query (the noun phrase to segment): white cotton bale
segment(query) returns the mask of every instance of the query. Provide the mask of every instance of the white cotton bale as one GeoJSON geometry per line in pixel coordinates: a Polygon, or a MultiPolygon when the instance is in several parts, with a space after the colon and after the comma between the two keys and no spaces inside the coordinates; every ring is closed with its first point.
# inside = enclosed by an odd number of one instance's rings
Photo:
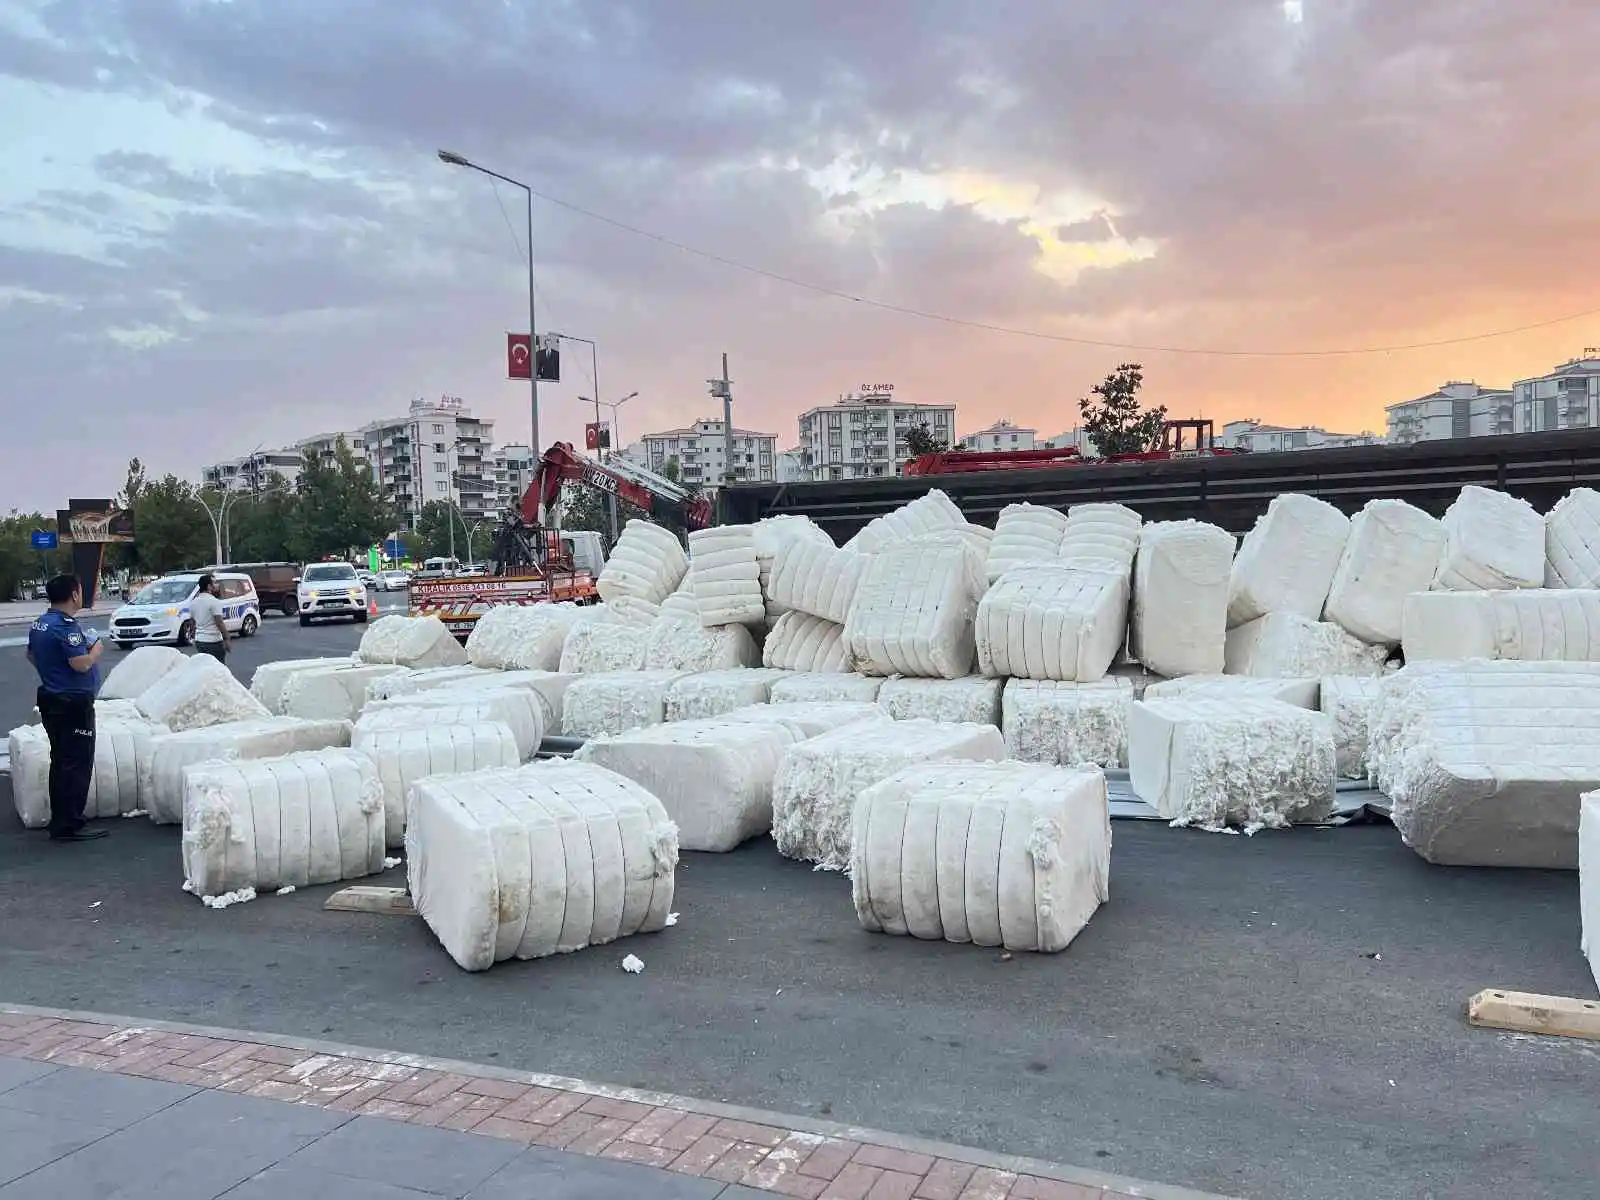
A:
{"type": "Polygon", "coordinates": [[[658,615],[685,618],[698,622],[698,608],[695,602],[691,578],[687,574],[679,586],[660,606],[658,615]]]}
{"type": "Polygon", "coordinates": [[[963,523],[959,525],[911,535],[900,544],[922,546],[948,546],[968,549],[974,553],[979,564],[985,564],[994,531],[982,526],[963,523]]]}
{"type": "Polygon", "coordinates": [[[1006,681],[1001,700],[1001,726],[1009,756],[1025,762],[1062,766],[1093,764],[1107,769],[1127,766],[1127,723],[1136,692],[1127,678],[1110,677],[1091,683],[1015,679],[1006,681]]]}
{"type": "Polygon", "coordinates": [[[851,673],[815,672],[796,672],[774,683],[771,689],[772,704],[802,702],[876,701],[884,679],[851,673]]]}
{"type": "Polygon", "coordinates": [[[113,667],[105,679],[98,694],[101,699],[135,699],[169,673],[181,667],[187,657],[173,647],[149,645],[136,648],[113,667]]]}
{"type": "Polygon", "coordinates": [[[846,627],[806,613],[791,611],[780,615],[769,631],[762,647],[762,663],[769,668],[810,673],[846,673],[852,665],[844,635],[846,627]]]}
{"type": "Polygon", "coordinates": [[[1106,781],[1098,768],[1059,768],[1011,761],[912,766],[864,790],[854,808],[851,847],[852,900],[862,927],[870,931],[1031,952],[1057,952],[1066,948],[1109,896],[1111,829],[1106,781]]]}
{"type": "Polygon", "coordinates": [[[937,722],[987,724],[999,727],[1001,718],[1001,694],[1004,680],[974,676],[954,680],[910,678],[892,678],[884,680],[876,702],[895,720],[925,719],[937,722]]]}
{"type": "Polygon", "coordinates": [[[349,749],[324,749],[271,758],[197,764],[185,770],[182,853],[186,877],[195,896],[206,897],[249,888],[261,891],[289,886],[298,888],[363,877],[383,871],[385,848],[384,793],[374,765],[367,756],[349,749]]]}
{"type": "Polygon", "coordinates": [[[1351,520],[1350,532],[1325,605],[1323,616],[1365,642],[1392,646],[1399,645],[1403,630],[1403,606],[1408,595],[1430,589],[1446,542],[1443,524],[1427,513],[1399,499],[1370,500],[1351,520]]]}
{"type": "Polygon", "coordinates": [[[640,598],[631,596],[621,596],[608,605],[608,619],[614,623],[640,629],[647,630],[661,617],[661,606],[640,598]]]}
{"type": "Polygon", "coordinates": [[[562,734],[562,715],[566,690],[581,675],[541,670],[512,670],[487,673],[485,677],[459,680],[434,690],[440,695],[467,702],[487,691],[518,689],[531,692],[538,702],[543,736],[562,734]]]}
{"type": "Polygon", "coordinates": [[[699,618],[703,625],[765,624],[766,608],[760,585],[760,574],[753,527],[749,525],[726,525],[691,531],[688,536],[690,557],[689,575],[699,618]]]}
{"type": "Polygon", "coordinates": [[[177,669],[169,672],[139,695],[138,704],[146,717],[176,732],[230,722],[257,719],[272,715],[232,674],[224,664],[208,655],[195,654],[177,669]]]}
{"type": "Polygon", "coordinates": [[[608,605],[620,597],[630,596],[659,606],[676,589],[688,570],[688,557],[675,535],[662,527],[639,518],[627,522],[596,581],[596,590],[608,605]]]}
{"type": "Polygon", "coordinates": [[[741,668],[726,670],[716,670],[687,675],[674,681],[669,687],[665,699],[665,721],[670,722],[711,718],[751,705],[768,703],[773,683],[788,676],[788,672],[763,668],[741,668]]]}
{"type": "Polygon", "coordinates": [[[1370,716],[1382,679],[1372,677],[1328,676],[1320,681],[1320,709],[1330,720],[1332,725],[1338,774],[1343,778],[1362,779],[1366,777],[1366,760],[1370,716]]]}
{"type": "Polygon", "coordinates": [[[572,627],[565,638],[559,666],[562,674],[579,674],[643,669],[649,638],[648,630],[625,624],[609,622],[582,622],[572,627]]]}
{"type": "Polygon", "coordinates": [[[522,669],[554,670],[558,666],[563,642],[569,629],[582,618],[583,608],[564,603],[506,604],[492,607],[477,620],[467,640],[466,649],[468,659],[474,667],[495,670],[522,669]]]}
{"type": "Polygon", "coordinates": [[[145,810],[155,824],[178,824],[183,818],[184,771],[195,764],[216,760],[232,761],[282,756],[298,752],[347,747],[351,737],[351,724],[343,721],[311,721],[274,716],[159,735],[153,739],[148,759],[143,760],[138,781],[138,808],[145,810]]]}
{"type": "Polygon", "coordinates": [[[721,720],[781,724],[794,728],[804,737],[813,737],[841,727],[868,722],[880,724],[891,724],[893,720],[877,703],[862,701],[801,701],[751,705],[721,714],[721,720]]]}
{"type": "Polygon", "coordinates": [[[659,619],[650,627],[644,658],[644,669],[700,672],[758,666],[761,661],[761,652],[747,627],[738,623],[708,627],[696,620],[667,616],[659,619]]]}
{"type": "Polygon", "coordinates": [[[510,670],[558,671],[566,636],[575,625],[595,621],[610,621],[613,615],[602,605],[548,604],[535,606],[533,615],[526,617],[519,631],[519,639],[506,666],[510,670]]]}
{"type": "Polygon", "coordinates": [[[788,857],[816,863],[821,869],[841,870],[849,866],[851,811],[857,797],[866,788],[907,767],[922,763],[1004,759],[1006,746],[998,728],[990,725],[938,723],[913,719],[889,723],[852,723],[794,745],[787,751],[774,782],[773,836],[779,851],[788,857]]]}
{"type": "Polygon", "coordinates": [[[1524,589],[1512,591],[1419,592],[1405,598],[1403,648],[1407,663],[1435,660],[1490,659],[1553,662],[1600,661],[1600,589],[1524,589]]]}
{"type": "Polygon", "coordinates": [[[356,660],[368,663],[395,664],[401,637],[412,619],[402,614],[391,614],[370,622],[363,633],[355,653],[356,660]]]}
{"type": "Polygon", "coordinates": [[[1316,677],[1259,677],[1239,675],[1192,675],[1176,679],[1153,682],[1146,687],[1142,698],[1161,700],[1181,698],[1205,698],[1226,701],[1233,698],[1270,699],[1312,710],[1319,710],[1320,679],[1316,677]]]}
{"type": "Polygon", "coordinates": [[[586,675],[572,683],[566,692],[563,714],[563,726],[566,736],[580,738],[619,733],[664,722],[667,690],[685,673],[673,671],[626,671],[586,675]]]}
{"type": "Polygon", "coordinates": [[[876,554],[912,536],[965,525],[967,520],[945,492],[931,488],[927,493],[890,512],[872,520],[845,544],[844,549],[857,553],[876,554]]]}
{"type": "Polygon", "coordinates": [[[427,691],[457,683],[469,683],[475,680],[501,677],[502,672],[469,665],[465,666],[409,670],[405,669],[376,678],[368,684],[367,700],[380,700],[427,691]]]}
{"type": "Polygon", "coordinates": [[[1446,539],[1432,587],[1437,590],[1466,591],[1541,588],[1545,582],[1546,554],[1545,521],[1530,504],[1507,493],[1474,485],[1464,486],[1441,520],[1446,539]]]}
{"type": "Polygon", "coordinates": [[[482,720],[457,723],[390,724],[381,719],[358,724],[352,736],[352,749],[371,758],[382,787],[385,818],[385,841],[388,848],[403,846],[407,799],[411,785],[423,778],[444,774],[462,774],[485,769],[515,767],[523,760],[514,731],[503,722],[482,720]]]}
{"type": "Polygon", "coordinates": [[[1546,560],[1545,587],[1600,589],[1600,492],[1581,486],[1573,489],[1553,506],[1544,518],[1546,560]]]}
{"type": "Polygon", "coordinates": [[[931,546],[910,544],[889,547],[873,555],[845,624],[845,644],[857,670],[869,675],[959,678],[972,672],[976,653],[973,626],[979,601],[987,585],[981,556],[967,546],[931,546]]]}
{"type": "Polygon", "coordinates": [[[839,625],[846,620],[869,561],[867,556],[837,549],[828,544],[796,539],[778,548],[767,595],[784,609],[808,614],[839,625]]]}
{"type": "Polygon", "coordinates": [[[374,681],[404,670],[401,666],[345,663],[337,666],[310,668],[293,673],[285,680],[280,699],[282,715],[312,720],[354,720],[367,702],[368,688],[374,681]]]}
{"type": "Polygon", "coordinates": [[[1005,506],[1000,512],[986,556],[986,575],[991,583],[997,580],[1011,567],[1031,563],[1050,563],[1058,560],[1068,515],[1057,510],[1028,503],[1013,503],[1005,506]]]}
{"type": "Polygon", "coordinates": [[[1121,504],[1095,502],[1070,506],[1057,557],[1062,564],[1081,566],[1101,566],[1125,573],[1131,571],[1140,539],[1142,518],[1136,511],[1121,504]]]}
{"type": "Polygon", "coordinates": [[[1331,722],[1325,715],[1273,700],[1195,696],[1153,700],[1135,701],[1129,719],[1129,774],[1134,792],[1171,823],[1216,831],[1235,825],[1246,831],[1325,821],[1333,811],[1336,789],[1336,763],[1331,722]]]}
{"type": "Polygon", "coordinates": [[[773,781],[785,752],[805,736],[787,724],[726,721],[714,718],[666,724],[591,739],[575,754],[575,760],[603,767],[634,781],[659,800],[677,828],[680,850],[725,852],[771,829],[773,781]]]}
{"type": "Polygon", "coordinates": [[[1167,677],[1221,672],[1224,664],[1224,641],[1228,623],[1228,600],[1235,544],[1233,536],[1214,525],[1188,520],[1152,523],[1142,528],[1132,579],[1130,638],[1137,660],[1151,671],[1167,677]]]}
{"type": "MultiPolygon", "coordinates": [[[[128,699],[110,699],[98,698],[93,702],[96,722],[112,721],[110,720],[152,723],[139,707],[137,701],[128,699]]],[[[36,703],[30,710],[30,720],[36,724],[40,722],[41,716],[36,703]]]]}
{"type": "Polygon", "coordinates": [[[1278,612],[1231,629],[1226,635],[1224,669],[1229,674],[1279,678],[1333,675],[1363,675],[1380,676],[1389,653],[1388,647],[1368,645],[1332,622],[1314,620],[1295,614],[1278,612]]]}
{"type": "Polygon", "coordinates": [[[289,681],[301,672],[334,668],[348,668],[355,665],[349,657],[322,657],[316,658],[281,660],[262,664],[255,669],[249,687],[250,692],[272,715],[285,715],[283,696],[289,681]]]}
{"type": "Polygon", "coordinates": [[[393,664],[414,669],[423,669],[467,665],[469,661],[464,647],[438,616],[423,616],[410,619],[408,625],[400,631],[394,650],[393,664]]]}
{"type": "Polygon", "coordinates": [[[1579,845],[1580,941],[1580,951],[1585,955],[1596,983],[1600,988],[1600,790],[1583,794],[1580,800],[1579,845]]]}
{"type": "Polygon", "coordinates": [[[1091,682],[1104,677],[1125,642],[1129,592],[1128,574],[1103,564],[1091,567],[1033,564],[1013,568],[992,585],[977,606],[974,629],[979,671],[988,676],[1091,682]]]}
{"type": "Polygon", "coordinates": [[[502,723],[512,731],[520,759],[527,760],[537,752],[545,733],[544,705],[530,689],[513,688],[454,691],[445,689],[369,704],[354,727],[357,731],[448,724],[502,723]]]}
{"type": "Polygon", "coordinates": [[[1330,503],[1308,496],[1293,493],[1276,496],[1240,545],[1232,567],[1227,618],[1229,627],[1241,625],[1272,613],[1290,613],[1314,620],[1320,617],[1349,534],[1350,520],[1330,503]]]}
{"type": "Polygon", "coordinates": [[[677,832],[659,801],[639,785],[593,764],[553,760],[521,768],[425,779],[413,787],[406,842],[408,888],[415,907],[451,958],[464,969],[478,972],[507,959],[533,959],[665,928],[672,906],[678,849],[677,832]]]}
{"type": "MultiPolygon", "coordinates": [[[[115,817],[138,811],[138,774],[147,768],[155,737],[170,731],[141,718],[132,720],[97,720],[94,764],[84,815],[88,820],[115,817]]],[[[9,738],[11,793],[18,816],[25,829],[47,828],[50,817],[49,776],[51,757],[48,737],[41,725],[25,725],[12,730],[9,738]]]]}

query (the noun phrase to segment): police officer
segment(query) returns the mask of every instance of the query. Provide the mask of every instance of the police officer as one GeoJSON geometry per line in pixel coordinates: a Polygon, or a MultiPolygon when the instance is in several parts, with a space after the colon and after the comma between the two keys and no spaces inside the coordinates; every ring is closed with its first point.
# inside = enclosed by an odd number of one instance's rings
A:
{"type": "Polygon", "coordinates": [[[51,841],[77,842],[106,837],[106,830],[86,830],[84,815],[95,763],[95,698],[100,685],[98,665],[105,644],[76,621],[76,614],[83,608],[80,582],[70,574],[51,578],[45,588],[50,607],[30,628],[27,655],[41,679],[36,699],[50,747],[49,789],[51,812],[49,829],[51,841]]]}

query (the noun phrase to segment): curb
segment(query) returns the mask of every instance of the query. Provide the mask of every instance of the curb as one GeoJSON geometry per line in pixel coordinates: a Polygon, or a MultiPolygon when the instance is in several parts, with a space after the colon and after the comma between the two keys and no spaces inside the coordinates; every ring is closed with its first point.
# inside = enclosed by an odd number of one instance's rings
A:
{"type": "Polygon", "coordinates": [[[656,1091],[613,1086],[569,1077],[311,1039],[162,1020],[141,1020],[116,1015],[0,1002],[0,1013],[114,1027],[123,1032],[151,1032],[208,1038],[227,1042],[250,1043],[313,1055],[365,1060],[370,1062],[544,1088],[602,1099],[620,1101],[853,1142],[967,1164],[1017,1176],[1029,1176],[1090,1189],[1103,1189],[1144,1200],[1231,1200],[1224,1197],[1179,1186],[1160,1184],[1034,1159],[862,1127],[656,1091]]]}

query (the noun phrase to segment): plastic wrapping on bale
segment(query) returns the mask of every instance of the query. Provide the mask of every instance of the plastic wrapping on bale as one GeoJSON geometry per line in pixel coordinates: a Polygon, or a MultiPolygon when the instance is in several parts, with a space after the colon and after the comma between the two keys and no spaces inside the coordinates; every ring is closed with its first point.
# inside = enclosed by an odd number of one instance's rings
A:
{"type": "Polygon", "coordinates": [[[873,556],[845,624],[845,642],[857,670],[869,675],[959,678],[972,672],[976,653],[973,629],[978,603],[987,586],[981,556],[966,546],[931,546],[910,544],[888,548],[873,556]]]}
{"type": "Polygon", "coordinates": [[[639,518],[627,522],[596,582],[596,590],[608,605],[622,596],[630,596],[659,606],[676,589],[688,570],[688,558],[676,536],[662,527],[639,518]]]}
{"type": "Polygon", "coordinates": [[[781,615],[768,633],[762,649],[762,663],[769,668],[812,673],[842,673],[850,671],[851,661],[844,638],[844,626],[802,612],[792,611],[781,615]]]}
{"type": "Polygon", "coordinates": [[[1228,601],[1235,546],[1234,537],[1215,525],[1189,520],[1153,523],[1142,527],[1132,580],[1130,640],[1136,659],[1151,671],[1167,677],[1223,671],[1224,641],[1228,623],[1228,601]]]}
{"type": "Polygon", "coordinates": [[[101,699],[135,699],[169,673],[181,667],[187,659],[180,651],[166,646],[147,645],[138,647],[113,667],[105,679],[98,694],[101,699]]]}
{"type": "Polygon", "coordinates": [[[777,603],[786,609],[818,617],[842,625],[847,618],[869,561],[868,557],[810,541],[794,540],[780,547],[775,558],[768,594],[777,603]]]}
{"type": "Polygon", "coordinates": [[[1129,587],[1127,572],[1102,563],[1091,567],[1036,564],[1015,567],[991,586],[978,605],[974,627],[979,671],[988,676],[1091,682],[1104,677],[1125,642],[1129,587]]]}
{"type": "Polygon", "coordinates": [[[284,694],[290,680],[301,672],[331,668],[347,668],[356,664],[347,656],[281,660],[262,664],[255,669],[249,687],[250,693],[273,715],[285,715],[284,694]]]}
{"type": "Polygon", "coordinates": [[[505,688],[460,691],[441,690],[370,704],[355,726],[358,731],[444,724],[474,724],[488,721],[502,723],[512,731],[521,759],[526,760],[537,752],[545,732],[544,708],[539,698],[527,689],[505,688]]]}
{"type": "Polygon", "coordinates": [[[566,636],[560,661],[560,671],[565,674],[580,674],[643,669],[649,638],[648,630],[625,624],[606,622],[583,622],[574,626],[566,636]]]}
{"type": "Polygon", "coordinates": [[[796,672],[774,683],[771,690],[771,703],[862,701],[875,701],[883,683],[882,678],[865,676],[853,673],[811,672],[796,672]]]}
{"type": "Polygon", "coordinates": [[[406,670],[393,665],[353,664],[347,662],[337,666],[310,668],[293,673],[285,680],[280,699],[282,715],[306,719],[335,720],[354,720],[367,702],[368,688],[376,680],[406,670]]]}
{"type": "Polygon", "coordinates": [[[385,821],[382,785],[369,757],[348,749],[326,749],[274,758],[204,763],[185,772],[182,851],[186,878],[196,896],[206,897],[249,888],[261,891],[288,886],[297,888],[357,878],[382,872],[385,855],[385,821]]]}
{"type": "Polygon", "coordinates": [[[1313,497],[1291,493],[1275,497],[1240,545],[1232,567],[1227,618],[1229,627],[1241,625],[1272,613],[1295,614],[1314,620],[1320,617],[1349,534],[1350,520],[1334,506],[1313,497]]]}
{"type": "Polygon", "coordinates": [[[907,678],[891,678],[884,681],[876,701],[895,720],[925,719],[945,723],[969,723],[1000,726],[1002,679],[973,676],[954,680],[907,678]]]}
{"type": "Polygon", "coordinates": [[[688,537],[690,554],[689,575],[699,618],[703,625],[765,624],[766,608],[760,585],[760,574],[753,527],[748,525],[729,525],[691,531],[688,537]]]}
{"type": "Polygon", "coordinates": [[[1575,488],[1553,506],[1544,519],[1546,560],[1545,587],[1600,589],[1600,492],[1590,488],[1575,488]]]}
{"type": "Polygon", "coordinates": [[[1336,764],[1331,721],[1322,714],[1277,701],[1246,698],[1217,699],[1200,696],[1154,700],[1135,701],[1129,720],[1129,773],[1135,793],[1171,823],[1218,831],[1234,825],[1246,831],[1325,821],[1333,811],[1336,789],[1336,764]]]}
{"type": "Polygon", "coordinates": [[[1137,512],[1121,504],[1096,502],[1074,505],[1069,508],[1057,559],[1065,565],[1106,567],[1126,575],[1131,571],[1139,543],[1142,519],[1137,512]]]}
{"type": "Polygon", "coordinates": [[[876,554],[914,535],[965,525],[966,519],[958,508],[942,490],[932,488],[927,493],[889,513],[874,519],[846,543],[843,549],[858,553],[876,554]]]}
{"type": "Polygon", "coordinates": [[[1225,671],[1230,674],[1280,678],[1319,677],[1326,675],[1381,675],[1388,656],[1388,647],[1368,645],[1331,622],[1318,621],[1288,613],[1275,613],[1229,630],[1225,645],[1225,671]]]}
{"type": "Polygon", "coordinates": [[[660,724],[665,720],[665,702],[667,691],[684,673],[673,671],[632,671],[587,675],[573,682],[566,692],[563,716],[563,728],[566,736],[582,738],[626,732],[631,729],[660,724]]]}
{"type": "Polygon", "coordinates": [[[799,729],[786,723],[728,721],[713,719],[666,724],[588,740],[574,759],[606,768],[636,782],[661,802],[669,818],[677,825],[680,849],[723,853],[771,829],[773,781],[786,750],[806,737],[799,729]]]}
{"type": "Polygon", "coordinates": [[[854,808],[851,858],[852,898],[861,926],[870,931],[1025,951],[1056,952],[1065,949],[1108,897],[1112,833],[1104,773],[1094,768],[1065,769],[1004,761],[910,767],[865,790],[854,808]]]}
{"type": "Polygon", "coordinates": [[[141,760],[138,783],[138,808],[146,811],[155,824],[177,824],[183,820],[184,771],[192,766],[214,760],[232,761],[282,756],[298,752],[349,746],[352,725],[342,721],[308,721],[285,717],[269,717],[160,735],[153,739],[148,757],[141,760]]]}
{"type": "Polygon", "coordinates": [[[371,759],[381,782],[385,816],[385,842],[390,849],[403,845],[409,786],[428,776],[467,773],[485,769],[515,767],[523,760],[512,728],[500,721],[446,723],[386,724],[382,719],[360,723],[352,735],[352,748],[371,759]]]}
{"type": "Polygon", "coordinates": [[[852,723],[795,745],[785,755],[774,782],[773,836],[779,851],[787,857],[813,862],[821,869],[843,870],[850,862],[851,809],[861,791],[907,767],[921,763],[1004,759],[1006,750],[1000,731],[991,725],[949,724],[912,720],[884,724],[852,723]]]}
{"type": "MultiPolygon", "coordinates": [[[[84,815],[88,819],[111,818],[138,811],[138,774],[147,768],[155,737],[168,732],[166,728],[141,719],[129,720],[97,721],[94,766],[84,815]]],[[[51,757],[48,737],[41,725],[25,725],[11,731],[9,742],[10,781],[12,797],[19,818],[25,829],[47,828],[50,818],[49,774],[51,757]]]]}
{"type": "Polygon", "coordinates": [[[146,717],[176,732],[231,722],[268,717],[272,714],[239,683],[224,664],[208,655],[190,656],[179,669],[167,673],[138,697],[139,707],[146,717]]]}
{"type": "Polygon", "coordinates": [[[676,680],[670,685],[665,698],[665,720],[669,722],[710,718],[751,705],[768,703],[771,685],[787,675],[785,671],[762,668],[743,668],[727,670],[715,670],[688,675],[676,680]]]}
{"type": "Polygon", "coordinates": [[[555,760],[513,770],[431,778],[414,785],[407,837],[407,876],[414,907],[460,967],[477,972],[507,959],[531,959],[608,943],[618,938],[665,928],[672,907],[678,850],[677,832],[658,799],[632,781],[590,764],[555,760]]]}
{"type": "Polygon", "coordinates": [[[1405,598],[1403,652],[1408,663],[1432,660],[1492,659],[1551,662],[1600,661],[1600,590],[1530,589],[1511,591],[1443,592],[1417,593],[1405,598]]]}
{"type": "Polygon", "coordinates": [[[1366,777],[1366,758],[1370,716],[1381,681],[1378,677],[1329,676],[1320,681],[1320,709],[1332,722],[1337,771],[1342,778],[1361,779],[1366,777]]]}
{"type": "Polygon", "coordinates": [[[699,672],[755,666],[760,663],[761,655],[750,632],[745,626],[737,624],[708,627],[695,620],[667,616],[660,619],[650,628],[643,665],[645,669],[699,672]]]}
{"type": "Polygon", "coordinates": [[[1365,642],[1394,646],[1401,641],[1404,602],[1411,593],[1427,591],[1432,584],[1445,543],[1444,527],[1437,519],[1402,500],[1382,499],[1369,501],[1351,520],[1349,536],[1327,598],[1323,616],[1365,642]]]}
{"type": "Polygon", "coordinates": [[[1083,683],[1013,679],[1006,682],[1001,699],[1001,726],[1009,756],[1025,762],[1062,766],[1093,764],[1107,769],[1127,766],[1127,725],[1135,690],[1128,679],[1112,677],[1092,683],[1083,683]]]}
{"type": "Polygon", "coordinates": [[[1013,503],[1005,506],[1000,512],[986,556],[986,574],[991,583],[1000,578],[1010,567],[1032,563],[1052,563],[1058,560],[1067,522],[1066,514],[1056,510],[1028,503],[1013,503]]]}
{"type": "Polygon", "coordinates": [[[1432,587],[1439,590],[1468,591],[1543,587],[1546,566],[1544,519],[1525,501],[1504,492],[1474,485],[1464,486],[1441,520],[1446,540],[1432,587]]]}

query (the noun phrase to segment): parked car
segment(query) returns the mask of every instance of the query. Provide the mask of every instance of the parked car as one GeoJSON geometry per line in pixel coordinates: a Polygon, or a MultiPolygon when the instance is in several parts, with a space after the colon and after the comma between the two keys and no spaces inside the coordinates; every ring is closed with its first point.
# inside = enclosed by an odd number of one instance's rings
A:
{"type": "Polygon", "coordinates": [[[299,564],[291,562],[252,562],[224,564],[219,570],[242,573],[250,577],[255,588],[262,611],[279,612],[286,616],[295,616],[299,610],[296,592],[296,586],[300,572],[299,564]]]}
{"type": "Polygon", "coordinates": [[[385,592],[404,591],[409,588],[410,576],[405,570],[390,569],[380,573],[378,587],[385,592]]]}
{"type": "MultiPolygon", "coordinates": [[[[131,601],[115,610],[111,618],[109,636],[119,649],[125,650],[140,644],[163,643],[185,646],[193,642],[195,627],[190,614],[192,602],[197,593],[201,572],[185,572],[160,578],[136,592],[131,601]]],[[[259,598],[249,575],[230,571],[213,571],[217,597],[222,603],[224,620],[230,632],[240,637],[251,637],[259,629],[260,615],[259,598]]]]}
{"type": "Polygon", "coordinates": [[[357,568],[357,574],[365,587],[369,589],[376,589],[378,584],[378,577],[376,573],[370,570],[362,568],[357,568]]]}
{"type": "Polygon", "coordinates": [[[367,593],[354,566],[341,562],[322,562],[306,565],[297,583],[297,605],[301,626],[310,625],[314,619],[329,617],[350,617],[357,623],[365,623],[368,619],[367,593]]]}

